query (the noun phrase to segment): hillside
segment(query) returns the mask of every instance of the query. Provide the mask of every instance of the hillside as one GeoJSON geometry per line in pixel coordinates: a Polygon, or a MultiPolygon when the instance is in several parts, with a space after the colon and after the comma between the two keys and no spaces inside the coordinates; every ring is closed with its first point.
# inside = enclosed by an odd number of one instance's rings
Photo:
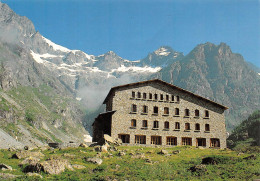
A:
{"type": "Polygon", "coordinates": [[[257,110],[252,114],[245,120],[240,123],[232,132],[228,139],[227,138],[228,147],[235,149],[242,149],[245,147],[256,146],[260,146],[260,110],[257,110]]]}
{"type": "Polygon", "coordinates": [[[251,154],[243,154],[228,150],[208,149],[201,149],[190,147],[158,148],[136,147],[121,146],[114,148],[113,147],[107,152],[94,151],[94,147],[84,148],[81,147],[77,148],[55,149],[25,151],[20,152],[14,151],[0,150],[0,162],[8,169],[0,170],[0,178],[5,178],[9,180],[102,180],[106,181],[113,180],[251,180],[259,178],[259,165],[260,157],[259,153],[251,154]],[[35,156],[27,158],[30,155],[35,156]],[[18,155],[10,158],[15,154],[18,155]]]}

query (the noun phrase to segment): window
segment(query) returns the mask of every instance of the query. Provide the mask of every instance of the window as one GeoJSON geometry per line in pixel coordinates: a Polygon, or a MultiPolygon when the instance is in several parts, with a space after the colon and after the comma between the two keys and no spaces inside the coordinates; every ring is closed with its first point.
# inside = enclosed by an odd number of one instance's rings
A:
{"type": "Polygon", "coordinates": [[[137,105],[133,104],[132,103],[131,112],[132,112],[136,113],[137,111],[137,105]]]}
{"type": "Polygon", "coordinates": [[[199,110],[195,110],[195,117],[199,117],[200,115],[199,110]]]}
{"type": "Polygon", "coordinates": [[[131,127],[135,128],[136,126],[136,119],[132,119],[131,122],[131,127]]]}
{"type": "Polygon", "coordinates": [[[182,140],[182,145],[188,145],[192,146],[192,138],[183,137],[182,140]]]}
{"type": "Polygon", "coordinates": [[[190,109],[185,109],[185,116],[188,117],[190,115],[189,110],[190,109]]]}
{"type": "Polygon", "coordinates": [[[180,129],[180,123],[179,122],[175,122],[175,129],[178,130],[180,129]]]}
{"type": "Polygon", "coordinates": [[[153,112],[154,114],[158,114],[158,107],[156,106],[154,106],[153,112]]]}
{"type": "Polygon", "coordinates": [[[159,121],[154,121],[153,124],[153,128],[158,129],[159,127],[159,121]]]}
{"type": "Polygon", "coordinates": [[[144,113],[148,113],[148,106],[144,105],[143,104],[143,108],[142,112],[144,113]]]}
{"type": "Polygon", "coordinates": [[[137,98],[141,98],[141,93],[139,91],[137,94],[137,98]]]}
{"type": "Polygon", "coordinates": [[[209,124],[205,124],[205,131],[209,131],[208,132],[210,131],[210,125],[209,124]]]}
{"type": "Polygon", "coordinates": [[[185,130],[190,130],[190,123],[185,123],[185,130]]]}
{"type": "Polygon", "coordinates": [[[174,102],[174,95],[171,96],[171,101],[174,102]]]}
{"type": "Polygon", "coordinates": [[[220,140],[216,138],[211,138],[210,141],[210,147],[220,147],[220,140]]]}
{"type": "Polygon", "coordinates": [[[207,110],[205,110],[205,117],[208,118],[209,118],[209,111],[207,110]]]}
{"type": "Polygon", "coordinates": [[[143,99],[146,99],[147,98],[147,94],[145,93],[143,93],[143,99]]]}
{"type": "Polygon", "coordinates": [[[149,93],[149,99],[152,99],[152,93],[149,93]]]}
{"type": "Polygon", "coordinates": [[[138,144],[146,144],[146,136],[144,135],[135,135],[135,143],[138,144]]]}
{"type": "Polygon", "coordinates": [[[135,93],[136,92],[132,91],[132,98],[135,98],[135,93]]]}
{"type": "Polygon", "coordinates": [[[164,114],[167,115],[169,114],[169,108],[168,107],[164,107],[164,114]]]}
{"type": "Polygon", "coordinates": [[[161,137],[162,136],[151,136],[151,144],[157,145],[161,145],[162,144],[161,137]]]}
{"type": "Polygon", "coordinates": [[[142,122],[142,126],[143,128],[147,128],[148,126],[147,120],[143,120],[142,122]]]}
{"type": "Polygon", "coordinates": [[[196,146],[201,146],[205,147],[206,145],[206,138],[197,138],[196,141],[196,146]]]}
{"type": "Polygon", "coordinates": [[[158,99],[158,95],[156,94],[154,94],[154,99],[157,100],[158,99]]]}
{"type": "Polygon", "coordinates": [[[169,129],[169,122],[167,121],[164,122],[164,127],[165,129],[169,129]]]}
{"type": "Polygon", "coordinates": [[[130,135],[128,134],[119,134],[118,137],[119,138],[122,140],[122,143],[130,143],[130,135]]]}
{"type": "Polygon", "coordinates": [[[169,101],[169,95],[166,95],[166,101],[169,101]]]}
{"type": "Polygon", "coordinates": [[[179,115],[179,108],[175,108],[175,115],[179,115]]]}
{"type": "Polygon", "coordinates": [[[163,94],[160,94],[160,100],[163,101],[163,94]]]}
{"type": "Polygon", "coordinates": [[[180,100],[179,96],[176,96],[176,102],[180,102],[180,100]]]}
{"type": "Polygon", "coordinates": [[[169,145],[177,145],[177,138],[175,137],[166,137],[166,144],[169,145]]]}
{"type": "Polygon", "coordinates": [[[198,131],[200,130],[200,124],[196,123],[195,126],[195,130],[198,131]]]}

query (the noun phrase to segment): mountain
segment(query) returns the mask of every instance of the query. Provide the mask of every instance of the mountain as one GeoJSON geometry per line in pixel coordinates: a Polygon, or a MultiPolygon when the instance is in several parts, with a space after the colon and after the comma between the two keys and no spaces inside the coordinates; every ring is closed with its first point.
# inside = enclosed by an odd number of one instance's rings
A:
{"type": "Polygon", "coordinates": [[[244,119],[252,112],[260,107],[260,78],[258,74],[250,68],[241,55],[233,53],[228,45],[224,43],[217,45],[210,43],[204,43],[206,44],[201,44],[195,47],[190,53],[180,60],[175,61],[174,63],[160,71],[159,75],[156,75],[166,81],[189,90],[195,93],[213,100],[230,107],[227,111],[227,126],[229,130],[239,124],[239,120],[244,119]]]}
{"type": "MultiPolygon", "coordinates": [[[[110,51],[102,55],[91,55],[79,50],[71,50],[54,43],[40,34],[29,19],[18,15],[9,8],[6,4],[0,3],[0,96],[1,108],[0,115],[1,135],[5,136],[6,140],[12,140],[12,144],[27,145],[39,145],[51,141],[69,141],[73,140],[82,141],[85,135],[91,132],[91,125],[96,115],[104,110],[101,104],[111,87],[123,84],[155,78],[159,78],[163,80],[230,107],[227,113],[227,126],[230,131],[254,110],[259,109],[260,100],[259,83],[259,75],[246,63],[241,55],[233,53],[228,45],[224,43],[217,45],[210,43],[201,44],[194,48],[188,55],[184,55],[168,46],[162,46],[150,53],[143,59],[132,61],[122,58],[114,52],[110,51]],[[17,136],[21,140],[15,140],[17,136]]],[[[5,140],[0,137],[0,141],[5,140]]]]}

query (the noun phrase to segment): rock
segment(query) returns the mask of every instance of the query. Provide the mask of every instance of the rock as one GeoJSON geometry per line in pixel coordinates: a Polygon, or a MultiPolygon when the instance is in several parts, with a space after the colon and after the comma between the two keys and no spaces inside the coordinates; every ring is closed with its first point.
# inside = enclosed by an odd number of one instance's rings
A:
{"type": "Polygon", "coordinates": [[[52,148],[63,148],[65,146],[61,143],[48,143],[48,145],[52,148]]]}
{"type": "Polygon", "coordinates": [[[176,150],[176,151],[171,152],[174,154],[178,154],[182,151],[179,150],[176,150]]]}
{"type": "Polygon", "coordinates": [[[142,153],[143,154],[140,153],[132,156],[131,157],[131,158],[136,159],[144,159],[145,157],[146,156],[142,153]]]}
{"type": "Polygon", "coordinates": [[[67,160],[59,159],[49,159],[41,163],[31,164],[27,165],[24,169],[23,172],[27,173],[30,172],[35,172],[39,173],[39,172],[43,171],[48,174],[59,174],[63,172],[66,168],[70,170],[73,170],[72,166],[71,166],[67,160]]]}
{"type": "Polygon", "coordinates": [[[12,167],[2,163],[0,163],[0,169],[3,170],[12,170],[12,167]]]}
{"type": "Polygon", "coordinates": [[[145,153],[150,154],[154,153],[154,151],[148,151],[145,153]]]}
{"type": "Polygon", "coordinates": [[[158,153],[160,154],[167,155],[168,153],[168,151],[167,150],[163,150],[163,149],[158,153]]]}
{"type": "Polygon", "coordinates": [[[16,149],[12,147],[8,148],[8,152],[9,151],[11,152],[16,151],[16,149]]]}
{"type": "Polygon", "coordinates": [[[113,144],[114,142],[113,138],[110,136],[106,134],[105,133],[103,137],[105,141],[109,144],[113,144]]]}
{"type": "Polygon", "coordinates": [[[101,148],[101,152],[108,152],[108,149],[106,145],[102,145],[101,148]]]}
{"type": "Polygon", "coordinates": [[[78,146],[80,147],[87,148],[88,146],[84,143],[82,143],[78,146]]]}
{"type": "Polygon", "coordinates": [[[89,162],[96,164],[101,165],[103,161],[102,159],[95,157],[91,157],[93,158],[85,158],[86,161],[89,162]]]}
{"type": "Polygon", "coordinates": [[[122,151],[119,151],[118,156],[122,156],[126,155],[126,153],[122,151]]]}
{"type": "Polygon", "coordinates": [[[69,162],[67,161],[69,160],[57,159],[51,159],[44,161],[42,164],[44,172],[48,174],[59,174],[63,172],[66,168],[70,170],[74,170],[73,169],[69,162]]]}
{"type": "Polygon", "coordinates": [[[12,158],[20,159],[30,157],[35,157],[39,158],[40,157],[45,157],[43,156],[45,155],[40,152],[36,152],[24,151],[20,151],[12,155],[12,158]]]}
{"type": "Polygon", "coordinates": [[[37,163],[41,160],[39,158],[33,157],[29,157],[25,159],[18,165],[32,164],[32,165],[37,163]]]}
{"type": "Polygon", "coordinates": [[[114,141],[114,144],[118,146],[122,145],[122,140],[120,138],[116,138],[114,141]]]}
{"type": "Polygon", "coordinates": [[[27,176],[34,177],[40,177],[42,179],[43,178],[40,174],[36,173],[32,173],[30,172],[26,174],[27,176]]]}
{"type": "Polygon", "coordinates": [[[0,179],[4,179],[8,180],[13,179],[17,177],[20,177],[22,175],[15,175],[7,173],[0,173],[0,179]]]}
{"type": "Polygon", "coordinates": [[[191,166],[189,170],[192,172],[206,172],[207,170],[205,165],[201,164],[200,165],[196,165],[192,167],[191,166]]]}
{"type": "Polygon", "coordinates": [[[247,157],[243,158],[243,159],[247,160],[251,159],[255,160],[256,159],[256,155],[252,154],[254,155],[251,155],[247,157]]]}
{"type": "Polygon", "coordinates": [[[75,164],[71,166],[74,168],[77,169],[85,169],[86,167],[82,165],[75,164]]]}
{"type": "Polygon", "coordinates": [[[29,150],[29,147],[28,146],[24,146],[24,150],[29,150]]]}
{"type": "Polygon", "coordinates": [[[152,163],[152,160],[150,158],[146,158],[145,161],[145,162],[150,163],[152,163]]]}
{"type": "Polygon", "coordinates": [[[39,172],[43,171],[43,165],[37,162],[37,163],[30,164],[26,166],[23,170],[23,172],[27,173],[30,172],[35,172],[39,173],[39,172]]]}
{"type": "Polygon", "coordinates": [[[207,164],[215,165],[219,163],[219,162],[216,158],[212,157],[207,157],[202,159],[202,164],[204,164],[209,165],[207,164]]]}

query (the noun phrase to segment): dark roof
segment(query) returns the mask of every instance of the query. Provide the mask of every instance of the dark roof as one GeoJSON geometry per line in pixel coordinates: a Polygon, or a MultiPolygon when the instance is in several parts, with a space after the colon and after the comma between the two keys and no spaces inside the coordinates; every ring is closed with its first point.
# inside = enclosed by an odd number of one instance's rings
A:
{"type": "Polygon", "coordinates": [[[154,80],[150,80],[139,82],[133,83],[117,86],[111,88],[103,103],[104,105],[107,102],[109,97],[111,96],[112,92],[120,88],[133,86],[134,85],[141,85],[147,83],[154,82],[158,82],[167,86],[170,86],[171,87],[187,93],[194,96],[207,102],[209,102],[222,108],[226,110],[227,109],[229,108],[213,101],[198,95],[186,90],[171,84],[161,80],[157,79],[152,79],[154,80]]]}
{"type": "Polygon", "coordinates": [[[114,111],[110,111],[101,113],[95,118],[95,120],[92,124],[93,127],[95,121],[99,119],[100,118],[104,117],[105,116],[111,115],[116,112],[115,109],[114,111]]]}

